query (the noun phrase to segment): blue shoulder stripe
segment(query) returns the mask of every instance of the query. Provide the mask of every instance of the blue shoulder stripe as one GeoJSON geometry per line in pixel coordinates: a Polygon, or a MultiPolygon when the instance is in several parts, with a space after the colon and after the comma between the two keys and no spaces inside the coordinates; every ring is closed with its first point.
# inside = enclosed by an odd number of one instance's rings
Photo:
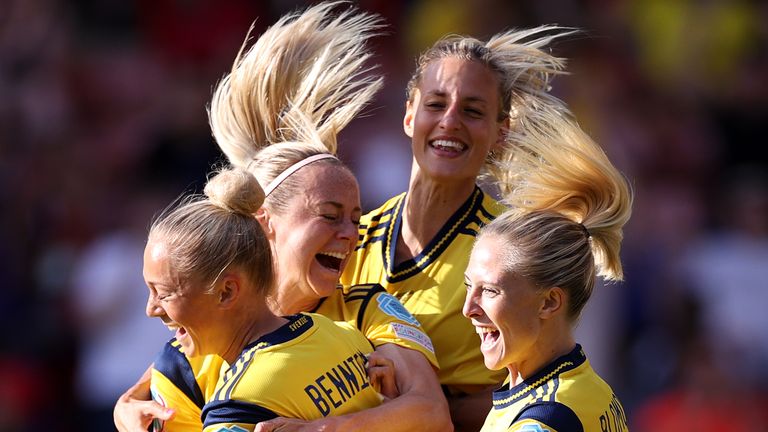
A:
{"type": "Polygon", "coordinates": [[[162,350],[155,359],[153,367],[165,376],[194,403],[201,408],[204,406],[205,402],[202,392],[195,378],[194,372],[187,358],[177,347],[172,344],[175,340],[175,338],[165,344],[162,350]]]}
{"type": "Polygon", "coordinates": [[[580,432],[584,432],[583,426],[578,417],[570,407],[558,402],[544,402],[542,403],[536,403],[529,405],[522,410],[511,424],[513,424],[521,420],[528,419],[534,420],[552,427],[557,431],[580,432]]]}
{"type": "Polygon", "coordinates": [[[204,427],[217,424],[235,423],[252,424],[257,424],[278,417],[276,413],[262,406],[237,400],[216,401],[206,404],[202,411],[201,417],[203,421],[204,427]]]}

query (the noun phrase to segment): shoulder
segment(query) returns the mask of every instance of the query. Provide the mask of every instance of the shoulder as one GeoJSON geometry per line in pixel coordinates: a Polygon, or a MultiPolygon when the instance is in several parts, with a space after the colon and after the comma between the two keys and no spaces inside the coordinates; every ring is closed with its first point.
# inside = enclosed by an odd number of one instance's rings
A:
{"type": "Polygon", "coordinates": [[[380,206],[368,212],[362,216],[361,220],[361,224],[367,224],[373,222],[377,222],[381,218],[386,216],[390,214],[393,210],[403,198],[405,196],[405,192],[394,196],[386,201],[380,206]]]}
{"type": "Polygon", "coordinates": [[[510,426],[509,431],[544,431],[550,428],[559,431],[583,432],[584,428],[582,422],[573,410],[566,405],[558,402],[539,402],[526,406],[520,413],[510,426]],[[537,430],[535,426],[539,427],[537,430]]]}
{"type": "Polygon", "coordinates": [[[184,355],[178,342],[174,338],[165,344],[163,348],[154,360],[153,367],[153,383],[158,390],[167,397],[171,394],[181,392],[191,401],[198,406],[202,407],[205,400],[204,394],[196,378],[196,373],[186,356],[184,355]],[[160,375],[164,378],[160,379],[156,376],[160,375]]]}

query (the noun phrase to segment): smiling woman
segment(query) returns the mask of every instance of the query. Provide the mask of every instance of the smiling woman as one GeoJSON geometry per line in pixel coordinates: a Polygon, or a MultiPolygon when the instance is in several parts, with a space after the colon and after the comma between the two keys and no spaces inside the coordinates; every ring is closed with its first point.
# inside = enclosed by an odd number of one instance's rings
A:
{"type": "Polygon", "coordinates": [[[345,285],[378,283],[401,302],[421,324],[434,344],[440,366],[438,376],[449,403],[452,421],[457,431],[477,432],[490,405],[491,391],[503,381],[503,374],[484,367],[475,330],[460,312],[464,301],[463,276],[478,229],[504,211],[504,206],[479,187],[478,180],[484,176],[504,189],[506,179],[518,175],[501,164],[514,156],[514,142],[508,134],[509,130],[524,132],[548,120],[534,115],[541,108],[566,112],[568,107],[549,93],[551,78],[563,72],[565,61],[550,54],[549,44],[574,31],[551,26],[503,32],[483,41],[467,36],[450,36],[438,41],[420,56],[407,88],[403,129],[410,138],[413,157],[410,180],[407,192],[394,197],[361,218],[360,243],[341,279],[345,285]]]}
{"type": "Polygon", "coordinates": [[[537,128],[527,128],[525,134],[516,134],[517,151],[508,168],[519,174],[520,181],[507,183],[506,201],[513,207],[482,229],[473,248],[465,275],[467,291],[463,312],[480,336],[482,353],[486,367],[492,370],[507,370],[508,376],[503,386],[493,393],[493,406],[482,429],[486,432],[527,430],[592,431],[602,430],[627,431],[626,418],[623,407],[611,389],[592,369],[581,347],[574,340],[574,326],[591,295],[597,274],[610,281],[623,278],[619,254],[623,226],[630,217],[632,197],[626,181],[601,150],[571,119],[560,113],[544,110],[538,114],[549,118],[537,128]]]}
{"type": "MultiPolygon", "coordinates": [[[[206,197],[186,199],[157,218],[151,226],[144,256],[144,275],[150,293],[147,305],[147,315],[160,318],[176,335],[153,374],[155,388],[164,395],[166,362],[215,355],[223,360],[226,372],[206,399],[200,418],[204,431],[252,429],[258,423],[281,416],[310,419],[343,414],[380,405],[380,396],[363,371],[366,355],[372,353],[372,346],[354,327],[344,323],[335,323],[319,315],[306,314],[278,317],[267,306],[266,295],[275,280],[269,243],[259,224],[251,215],[261,206],[264,195],[255,179],[247,171],[225,170],[213,177],[206,187],[206,197]],[[358,383],[342,395],[339,387],[334,400],[321,380],[335,371],[346,370],[348,376],[353,367],[359,373],[346,381],[358,383]],[[263,377],[282,376],[279,385],[263,377]]],[[[179,427],[169,424],[169,430],[179,427]]]]}

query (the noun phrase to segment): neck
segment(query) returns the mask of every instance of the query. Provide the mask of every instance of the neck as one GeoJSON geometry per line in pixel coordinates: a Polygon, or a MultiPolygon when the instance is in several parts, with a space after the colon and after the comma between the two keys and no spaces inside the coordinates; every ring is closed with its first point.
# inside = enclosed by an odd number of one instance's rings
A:
{"type": "Polygon", "coordinates": [[[532,351],[527,354],[524,360],[510,364],[507,368],[510,374],[510,387],[517,385],[524,380],[529,378],[554,361],[558,358],[571,352],[575,346],[575,341],[571,332],[567,331],[559,334],[556,333],[550,336],[542,337],[539,342],[533,345],[532,351]],[[541,341],[548,341],[552,342],[546,344],[541,341]]]}
{"type": "Polygon", "coordinates": [[[320,299],[316,297],[310,297],[302,296],[301,291],[294,284],[281,281],[275,291],[267,297],[267,304],[272,312],[279,316],[293,315],[302,312],[312,311],[318,304],[320,299]]]}
{"type": "Polygon", "coordinates": [[[439,181],[429,178],[421,173],[416,166],[413,171],[403,212],[401,230],[398,239],[398,255],[403,258],[411,258],[420,252],[433,239],[448,220],[471,195],[475,187],[474,181],[449,182],[439,181]]]}
{"type": "Polygon", "coordinates": [[[284,324],[286,320],[273,314],[269,309],[266,304],[262,301],[245,310],[241,315],[244,318],[240,320],[233,320],[233,322],[238,322],[233,329],[229,344],[219,355],[230,364],[234,362],[242,352],[247,345],[257,340],[263,336],[275,330],[284,324]]]}

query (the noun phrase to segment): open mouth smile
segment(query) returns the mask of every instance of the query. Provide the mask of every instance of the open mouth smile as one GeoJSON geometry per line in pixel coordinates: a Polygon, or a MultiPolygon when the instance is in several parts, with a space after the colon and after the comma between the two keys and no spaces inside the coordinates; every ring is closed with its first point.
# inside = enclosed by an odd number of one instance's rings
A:
{"type": "Polygon", "coordinates": [[[328,269],[336,272],[340,272],[343,261],[347,255],[346,253],[338,252],[321,252],[317,254],[316,253],[315,258],[321,266],[328,269]]]}

